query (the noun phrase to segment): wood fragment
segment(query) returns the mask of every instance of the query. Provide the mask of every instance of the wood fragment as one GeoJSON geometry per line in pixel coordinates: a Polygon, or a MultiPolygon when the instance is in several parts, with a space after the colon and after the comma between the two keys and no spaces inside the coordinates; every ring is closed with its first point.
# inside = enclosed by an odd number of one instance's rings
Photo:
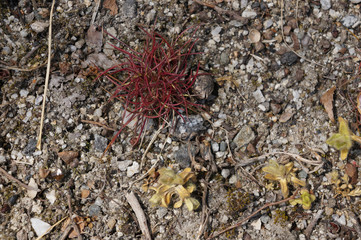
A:
{"type": "Polygon", "coordinates": [[[309,239],[313,230],[316,225],[318,221],[321,217],[324,211],[323,209],[319,210],[318,210],[314,217],[304,232],[305,235],[307,239],[309,239]]]}
{"type": "Polygon", "coordinates": [[[68,192],[67,199],[69,211],[69,216],[71,220],[72,224],[72,227],[75,231],[77,235],[77,239],[80,240],[82,240],[83,239],[81,235],[81,233],[77,224],[74,220],[73,213],[72,214],[71,198],[71,192],[69,189],[68,192]]]}
{"type": "Polygon", "coordinates": [[[39,192],[40,190],[36,188],[29,186],[25,184],[19,180],[12,176],[8,173],[4,169],[0,167],[0,172],[11,181],[15,182],[16,183],[22,187],[28,190],[29,191],[35,191],[39,192]]]}
{"type": "Polygon", "coordinates": [[[86,123],[87,123],[100,126],[107,130],[113,131],[117,131],[116,129],[109,127],[106,125],[99,122],[88,120],[81,120],[81,122],[86,123]]]}
{"type": "Polygon", "coordinates": [[[128,202],[132,208],[136,215],[138,222],[140,228],[145,237],[146,240],[150,240],[152,239],[149,228],[148,226],[146,217],[142,208],[141,207],[137,198],[133,192],[130,192],[125,195],[128,202]]]}

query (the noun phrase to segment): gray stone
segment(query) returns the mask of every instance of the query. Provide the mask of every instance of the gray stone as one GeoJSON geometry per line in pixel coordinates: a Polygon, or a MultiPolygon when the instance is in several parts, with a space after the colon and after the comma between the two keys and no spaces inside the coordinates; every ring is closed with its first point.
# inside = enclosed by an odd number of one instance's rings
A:
{"type": "Polygon", "coordinates": [[[273,20],[271,19],[266,20],[263,24],[264,28],[264,29],[268,29],[269,28],[273,25],[273,20]]]}
{"type": "Polygon", "coordinates": [[[220,33],[222,29],[223,28],[218,26],[212,30],[211,33],[213,37],[214,37],[220,34],[220,33]]]}
{"type": "MultiPolygon", "coordinates": [[[[182,145],[179,149],[179,150],[175,152],[175,158],[176,162],[180,165],[181,168],[184,168],[189,167],[191,162],[190,157],[188,152],[188,148],[187,145],[182,145]]],[[[192,154],[195,154],[195,147],[193,146],[191,146],[191,150],[192,154]]]]}
{"type": "Polygon", "coordinates": [[[94,147],[97,151],[104,152],[108,144],[108,139],[97,134],[95,134],[94,147]]]}
{"type": "Polygon", "coordinates": [[[220,59],[220,64],[223,65],[228,65],[230,61],[229,55],[229,53],[230,55],[229,50],[225,50],[227,51],[223,51],[221,54],[220,59]]]}
{"type": "Polygon", "coordinates": [[[225,141],[222,141],[220,144],[220,151],[222,152],[226,151],[227,145],[225,141]]]}
{"type": "Polygon", "coordinates": [[[211,145],[213,153],[214,152],[218,152],[219,150],[219,144],[216,142],[212,142],[211,145]]]}
{"type": "Polygon", "coordinates": [[[101,213],[101,207],[97,204],[93,203],[95,204],[90,205],[89,210],[88,208],[88,212],[89,216],[99,216],[101,213]]]}
{"type": "Polygon", "coordinates": [[[27,97],[29,93],[29,91],[23,89],[21,90],[20,91],[20,96],[23,97],[27,97]]]}
{"type": "Polygon", "coordinates": [[[248,0],[241,0],[240,7],[241,9],[246,8],[248,4],[248,0]]]}
{"type": "Polygon", "coordinates": [[[341,22],[345,27],[349,28],[353,26],[358,20],[358,18],[356,16],[352,15],[347,15],[349,16],[344,16],[346,17],[342,18],[341,22]]]}
{"type": "Polygon", "coordinates": [[[10,47],[6,46],[2,49],[2,54],[7,55],[8,55],[13,51],[11,51],[10,47]]]}
{"type": "Polygon", "coordinates": [[[262,103],[266,101],[266,100],[261,91],[262,90],[257,89],[259,90],[255,90],[257,91],[253,92],[253,96],[258,103],[262,103]]]}
{"type": "Polygon", "coordinates": [[[250,9],[247,9],[242,12],[242,17],[246,18],[250,18],[252,19],[256,17],[257,15],[258,14],[254,11],[250,9]]]}
{"type": "Polygon", "coordinates": [[[331,7],[331,0],[322,0],[320,1],[321,7],[323,10],[329,10],[331,7]]]}
{"type": "Polygon", "coordinates": [[[24,149],[23,152],[25,155],[29,155],[28,156],[33,154],[33,153],[36,149],[37,140],[33,138],[32,138],[30,139],[29,140],[27,145],[24,149]]]}
{"type": "Polygon", "coordinates": [[[175,131],[175,135],[180,138],[183,139],[190,137],[188,136],[194,132],[196,133],[200,131],[205,130],[205,128],[203,125],[203,119],[200,115],[196,115],[194,116],[183,116],[183,120],[181,117],[178,117],[179,121],[178,120],[177,126],[175,131]]]}
{"type": "Polygon", "coordinates": [[[129,18],[135,18],[137,15],[137,2],[134,0],[126,0],[123,5],[123,11],[124,15],[125,15],[129,18]]]}
{"type": "Polygon", "coordinates": [[[361,3],[361,0],[350,0],[352,4],[353,3],[356,4],[361,3]]]}
{"type": "Polygon", "coordinates": [[[290,51],[285,53],[281,56],[281,63],[284,65],[291,66],[295,64],[298,60],[299,58],[294,52],[290,51]]]}
{"type": "Polygon", "coordinates": [[[255,135],[251,128],[247,125],[245,126],[243,126],[239,132],[235,137],[233,140],[237,147],[242,147],[246,145],[255,139],[255,135]]]}

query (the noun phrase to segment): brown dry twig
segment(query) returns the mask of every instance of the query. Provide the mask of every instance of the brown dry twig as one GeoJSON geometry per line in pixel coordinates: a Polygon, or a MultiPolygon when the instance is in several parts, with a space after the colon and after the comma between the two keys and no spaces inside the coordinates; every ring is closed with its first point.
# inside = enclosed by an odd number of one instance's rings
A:
{"type": "Polygon", "coordinates": [[[321,210],[317,210],[319,211],[317,212],[312,220],[304,232],[304,233],[306,237],[306,239],[310,239],[308,238],[310,237],[313,230],[318,221],[321,217],[324,211],[322,208],[321,210]]]}
{"type": "Polygon", "coordinates": [[[74,220],[72,211],[71,200],[71,191],[69,190],[68,189],[67,202],[68,200],[69,216],[70,217],[72,224],[72,228],[76,231],[77,235],[77,239],[80,240],[84,239],[82,238],[80,230],[78,226],[74,220]]]}
{"type": "Polygon", "coordinates": [[[239,14],[234,11],[229,10],[225,10],[213,4],[204,2],[199,0],[192,0],[195,2],[201,5],[212,8],[213,9],[219,13],[220,15],[224,14],[229,16],[233,18],[235,20],[237,20],[245,24],[248,22],[248,19],[239,15],[239,14]]]}
{"type": "Polygon", "coordinates": [[[226,232],[239,227],[245,223],[250,219],[255,216],[261,211],[267,208],[272,206],[281,204],[289,201],[290,200],[294,199],[297,195],[299,191],[300,190],[296,190],[292,196],[282,200],[276,202],[268,203],[264,205],[260,208],[247,217],[241,220],[233,225],[226,228],[220,231],[214,233],[206,239],[208,240],[212,239],[226,232]]]}
{"type": "Polygon", "coordinates": [[[34,191],[39,192],[40,190],[36,188],[29,186],[25,184],[19,180],[12,176],[8,173],[2,168],[0,166],[0,172],[11,181],[12,181],[18,184],[22,187],[30,191],[34,191]]]}
{"type": "Polygon", "coordinates": [[[106,125],[99,122],[88,120],[81,120],[81,122],[86,123],[87,123],[100,126],[107,130],[113,131],[117,131],[116,129],[109,127],[106,125]]]}

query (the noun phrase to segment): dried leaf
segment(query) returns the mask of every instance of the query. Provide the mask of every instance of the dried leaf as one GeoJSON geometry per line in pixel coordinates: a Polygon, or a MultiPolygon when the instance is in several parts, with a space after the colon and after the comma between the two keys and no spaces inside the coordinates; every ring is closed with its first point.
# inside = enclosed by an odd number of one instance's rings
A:
{"type": "Polygon", "coordinates": [[[50,171],[50,170],[42,168],[40,168],[39,171],[39,177],[43,179],[44,179],[49,175],[50,171]]]}
{"type": "Polygon", "coordinates": [[[58,154],[59,158],[61,158],[66,164],[70,164],[73,160],[79,156],[79,153],[75,151],[65,151],[63,152],[59,152],[58,154]]]}
{"type": "Polygon", "coordinates": [[[336,86],[331,87],[326,93],[324,93],[320,100],[322,104],[323,104],[328,115],[330,119],[334,124],[335,121],[333,111],[333,100],[334,92],[336,88],[336,86]]]}
{"type": "Polygon", "coordinates": [[[110,10],[110,14],[113,16],[117,14],[118,12],[118,7],[116,3],[116,0],[104,0],[103,5],[103,7],[108,9],[110,10]]]}
{"type": "Polygon", "coordinates": [[[358,173],[357,168],[354,164],[350,163],[347,163],[345,167],[345,173],[349,176],[350,180],[349,184],[355,185],[357,183],[358,173]]]}
{"type": "Polygon", "coordinates": [[[93,25],[91,25],[87,31],[86,42],[88,46],[97,48],[101,48],[102,44],[103,37],[103,33],[100,31],[96,31],[96,27],[93,25]]]}

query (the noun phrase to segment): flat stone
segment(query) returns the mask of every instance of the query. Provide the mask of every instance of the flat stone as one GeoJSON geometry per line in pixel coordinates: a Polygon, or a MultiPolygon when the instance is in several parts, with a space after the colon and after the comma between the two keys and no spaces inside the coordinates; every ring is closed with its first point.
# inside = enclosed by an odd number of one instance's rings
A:
{"type": "Polygon", "coordinates": [[[257,89],[254,93],[253,91],[253,96],[258,103],[262,103],[266,101],[265,97],[264,97],[262,92],[260,92],[262,91],[258,89],[258,91],[257,89]]]}
{"type": "Polygon", "coordinates": [[[101,213],[101,207],[97,204],[93,203],[95,204],[90,205],[89,210],[88,208],[88,212],[89,216],[99,216],[101,213]]]}
{"type": "Polygon", "coordinates": [[[33,30],[38,33],[43,32],[45,29],[46,28],[49,26],[49,23],[42,22],[38,21],[35,22],[30,25],[30,26],[32,29],[33,30]]]}
{"type": "Polygon", "coordinates": [[[331,7],[331,0],[322,0],[320,1],[321,7],[323,10],[329,10],[331,7]]]}
{"type": "Polygon", "coordinates": [[[230,175],[230,170],[228,169],[222,169],[221,174],[226,180],[230,175]]]}
{"type": "Polygon", "coordinates": [[[95,134],[94,147],[97,151],[104,152],[108,144],[108,139],[97,134],[95,134]]]}
{"type": "Polygon", "coordinates": [[[29,139],[27,146],[24,148],[23,153],[26,155],[31,155],[36,149],[37,140],[33,138],[29,139]]]}
{"type": "Polygon", "coordinates": [[[126,0],[123,4],[123,12],[127,17],[131,19],[136,17],[137,15],[137,2],[134,0],[126,0]]]}
{"type": "Polygon", "coordinates": [[[247,125],[245,126],[243,126],[239,132],[235,137],[233,140],[237,147],[242,147],[246,145],[255,139],[255,135],[252,129],[247,125]]]}
{"type": "Polygon", "coordinates": [[[342,18],[341,22],[345,27],[349,28],[353,26],[358,20],[358,18],[356,16],[352,15],[347,15],[349,16],[344,16],[346,17],[342,18]]]}
{"type": "Polygon", "coordinates": [[[247,9],[242,12],[242,17],[247,18],[249,18],[254,19],[257,15],[258,14],[254,11],[250,9],[247,9]]]}

